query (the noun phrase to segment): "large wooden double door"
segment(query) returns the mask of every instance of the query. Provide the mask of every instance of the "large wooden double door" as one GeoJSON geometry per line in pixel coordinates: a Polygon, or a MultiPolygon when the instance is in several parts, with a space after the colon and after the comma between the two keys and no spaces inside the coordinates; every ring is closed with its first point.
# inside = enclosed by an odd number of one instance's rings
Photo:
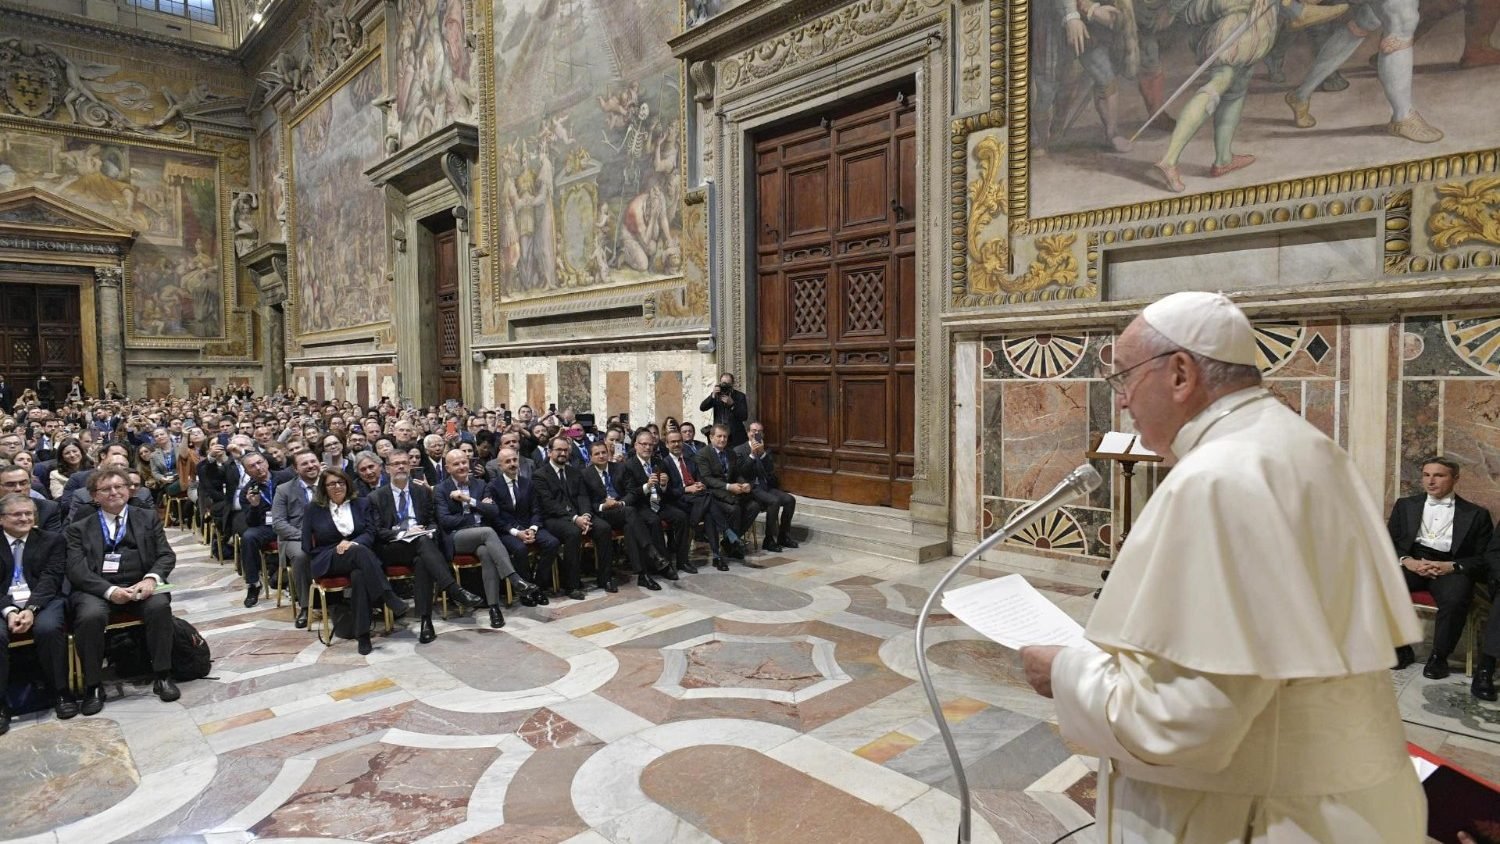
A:
{"type": "Polygon", "coordinates": [[[794,493],[855,503],[907,507],[910,496],[914,449],[916,298],[916,104],[909,88],[887,91],[761,134],[754,145],[756,176],[757,404],[785,486],[794,493]]]}
{"type": "Polygon", "coordinates": [[[52,285],[0,282],[0,369],[17,394],[28,387],[33,387],[43,373],[53,382],[56,397],[60,401],[68,390],[72,377],[83,374],[82,327],[80,308],[80,288],[75,285],[52,285]]]}

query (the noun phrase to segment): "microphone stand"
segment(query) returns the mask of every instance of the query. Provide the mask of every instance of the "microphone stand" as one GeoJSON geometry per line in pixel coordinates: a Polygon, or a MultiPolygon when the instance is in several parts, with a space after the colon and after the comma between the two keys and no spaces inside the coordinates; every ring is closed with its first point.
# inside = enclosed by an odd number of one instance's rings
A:
{"type": "Polygon", "coordinates": [[[979,543],[967,554],[935,585],[919,613],[916,629],[916,660],[919,676],[955,774],[960,803],[959,844],[971,844],[971,796],[961,758],[929,673],[925,651],[925,634],[931,610],[946,587],[962,569],[985,552],[1011,537],[1023,527],[1059,508],[1068,500],[1097,488],[1103,481],[1097,471],[1086,463],[1074,470],[1047,496],[1014,514],[999,530],[979,543]]]}

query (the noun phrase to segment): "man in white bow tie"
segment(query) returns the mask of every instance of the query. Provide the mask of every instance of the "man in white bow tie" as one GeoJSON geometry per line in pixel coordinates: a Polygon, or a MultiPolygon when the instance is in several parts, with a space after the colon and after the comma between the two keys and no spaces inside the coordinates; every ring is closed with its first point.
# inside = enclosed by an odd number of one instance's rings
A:
{"type": "MultiPolygon", "coordinates": [[[[1449,675],[1447,659],[1459,643],[1477,584],[1486,584],[1492,575],[1485,555],[1494,535],[1490,513],[1486,509],[1455,494],[1455,488],[1460,476],[1460,465],[1449,457],[1435,456],[1422,463],[1420,481],[1423,492],[1397,500],[1389,517],[1389,530],[1410,591],[1430,593],[1437,607],[1432,651],[1422,674],[1431,679],[1441,679],[1449,675]]],[[[1492,701],[1497,698],[1494,680],[1494,653],[1500,653],[1500,625],[1491,621],[1482,639],[1486,656],[1473,678],[1471,692],[1478,698],[1492,701]]],[[[1405,667],[1415,660],[1410,646],[1397,649],[1397,667],[1405,667]]]]}

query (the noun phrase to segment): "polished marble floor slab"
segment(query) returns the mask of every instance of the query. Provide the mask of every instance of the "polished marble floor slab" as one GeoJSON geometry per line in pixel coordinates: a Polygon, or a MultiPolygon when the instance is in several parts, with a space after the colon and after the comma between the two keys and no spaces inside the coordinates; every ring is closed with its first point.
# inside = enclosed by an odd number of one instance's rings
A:
{"type": "MultiPolygon", "coordinates": [[[[508,610],[504,629],[491,630],[483,613],[437,620],[438,641],[419,646],[414,619],[375,639],[375,653],[361,658],[350,641],[325,647],[269,602],[244,610],[242,582],[188,534],[172,535],[179,559],[174,609],[202,629],[216,656],[212,678],[184,684],[179,702],[161,704],[146,685],[114,684],[102,715],[59,723],[47,712],[19,718],[0,744],[0,835],[35,842],[320,840],[382,842],[507,842],[514,844],[633,842],[950,842],[959,814],[954,779],[917,676],[913,647],[916,611],[950,561],[917,568],[814,545],[752,559],[724,574],[707,567],[653,593],[626,581],[618,594],[589,591],[587,600],[508,610]]],[[[928,654],[947,718],[963,753],[973,797],[976,842],[1050,842],[1089,823],[1094,801],[1094,762],[1060,739],[1051,705],[1025,685],[1013,654],[939,613],[929,631],[928,654]]],[[[1500,774],[1494,727],[1500,712],[1465,699],[1462,683],[1414,681],[1410,671],[1393,675],[1413,740],[1484,776],[1500,774]]],[[[1037,587],[1077,616],[1089,612],[1091,584],[1034,577],[1037,587]]],[[[1007,573],[988,565],[964,574],[956,586],[1007,573]]],[[[1093,841],[1088,829],[1068,840],[1093,841]]]]}

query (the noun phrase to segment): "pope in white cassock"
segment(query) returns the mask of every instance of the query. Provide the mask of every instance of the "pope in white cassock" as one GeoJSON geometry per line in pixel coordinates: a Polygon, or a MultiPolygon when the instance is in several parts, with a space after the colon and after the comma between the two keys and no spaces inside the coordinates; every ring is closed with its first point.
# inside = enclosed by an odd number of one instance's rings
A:
{"type": "Polygon", "coordinates": [[[1092,647],[1022,649],[1028,679],[1039,693],[1054,697],[1062,735],[1101,754],[1097,808],[1099,840],[1106,842],[1422,842],[1426,827],[1426,800],[1404,746],[1404,734],[1389,674],[1393,647],[1422,639],[1379,509],[1346,453],[1260,386],[1254,337],[1246,316],[1221,294],[1176,293],[1148,306],[1116,341],[1111,385],[1146,446],[1174,462],[1125,542],[1085,632],[1092,647]]]}

